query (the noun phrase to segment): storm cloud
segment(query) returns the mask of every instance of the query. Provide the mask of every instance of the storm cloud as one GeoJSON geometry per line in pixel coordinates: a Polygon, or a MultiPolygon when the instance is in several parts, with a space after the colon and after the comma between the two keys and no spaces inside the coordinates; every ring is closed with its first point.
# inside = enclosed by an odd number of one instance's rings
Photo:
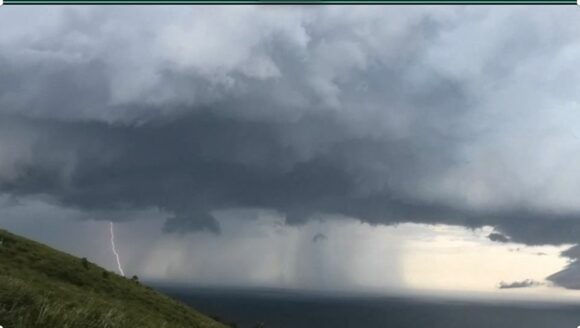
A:
{"type": "Polygon", "coordinates": [[[312,242],[315,243],[327,240],[328,238],[325,234],[319,233],[318,233],[312,238],[312,242]]]}
{"type": "Polygon", "coordinates": [[[507,240],[532,245],[577,243],[580,238],[580,205],[576,196],[580,191],[580,131],[580,107],[577,96],[580,44],[576,35],[580,24],[571,11],[552,7],[540,11],[523,8],[406,7],[246,7],[144,8],[36,8],[32,10],[5,8],[0,18],[0,114],[0,192],[14,198],[39,197],[51,203],[86,213],[85,218],[128,219],[118,214],[149,209],[158,209],[166,232],[221,231],[214,212],[221,210],[252,208],[272,210],[284,215],[287,224],[301,224],[313,218],[349,217],[373,224],[440,223],[470,227],[492,226],[507,240]],[[17,20],[31,22],[30,26],[15,28],[17,20]]]}
{"type": "Polygon", "coordinates": [[[497,233],[491,233],[488,235],[488,239],[492,241],[500,242],[501,243],[505,243],[509,242],[509,238],[501,234],[497,233]]]}
{"type": "Polygon", "coordinates": [[[498,288],[501,289],[525,288],[540,286],[542,284],[538,282],[530,279],[524,279],[526,280],[519,281],[509,282],[511,283],[501,281],[498,288]]]}

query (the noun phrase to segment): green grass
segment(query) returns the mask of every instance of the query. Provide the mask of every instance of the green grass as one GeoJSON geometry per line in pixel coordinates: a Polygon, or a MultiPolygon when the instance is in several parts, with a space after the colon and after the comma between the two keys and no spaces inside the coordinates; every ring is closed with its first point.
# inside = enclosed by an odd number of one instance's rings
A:
{"type": "Polygon", "coordinates": [[[226,326],[209,318],[190,308],[157,292],[146,286],[108,271],[90,262],[53,249],[41,244],[15,235],[0,229],[0,325],[6,328],[137,328],[184,328],[203,327],[222,328],[226,326]]]}

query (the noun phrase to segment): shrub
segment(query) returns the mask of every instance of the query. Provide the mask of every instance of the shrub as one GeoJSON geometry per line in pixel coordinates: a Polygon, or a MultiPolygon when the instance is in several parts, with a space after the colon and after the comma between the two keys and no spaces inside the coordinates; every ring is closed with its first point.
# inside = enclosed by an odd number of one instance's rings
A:
{"type": "Polygon", "coordinates": [[[81,259],[81,263],[84,268],[88,270],[89,268],[89,262],[86,257],[84,257],[81,259]]]}

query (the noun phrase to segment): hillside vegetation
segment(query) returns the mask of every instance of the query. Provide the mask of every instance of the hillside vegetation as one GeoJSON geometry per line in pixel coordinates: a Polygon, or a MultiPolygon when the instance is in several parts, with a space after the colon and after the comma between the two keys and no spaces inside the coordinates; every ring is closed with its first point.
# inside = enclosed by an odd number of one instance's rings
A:
{"type": "Polygon", "coordinates": [[[15,235],[0,229],[0,325],[6,328],[84,328],[181,328],[206,327],[225,328],[226,326],[213,320],[178,302],[157,292],[133,279],[128,279],[108,271],[84,259],[77,258],[44,245],[15,235]]]}

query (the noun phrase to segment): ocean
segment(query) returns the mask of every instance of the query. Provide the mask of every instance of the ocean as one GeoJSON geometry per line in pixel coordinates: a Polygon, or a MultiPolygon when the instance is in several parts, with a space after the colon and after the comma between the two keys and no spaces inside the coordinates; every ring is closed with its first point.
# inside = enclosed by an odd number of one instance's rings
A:
{"type": "Polygon", "coordinates": [[[458,301],[438,299],[426,299],[403,297],[353,296],[321,295],[280,290],[222,289],[163,286],[156,289],[197,309],[202,312],[238,328],[252,328],[256,327],[273,328],[385,328],[561,328],[577,328],[580,324],[580,305],[524,302],[458,301]]]}

